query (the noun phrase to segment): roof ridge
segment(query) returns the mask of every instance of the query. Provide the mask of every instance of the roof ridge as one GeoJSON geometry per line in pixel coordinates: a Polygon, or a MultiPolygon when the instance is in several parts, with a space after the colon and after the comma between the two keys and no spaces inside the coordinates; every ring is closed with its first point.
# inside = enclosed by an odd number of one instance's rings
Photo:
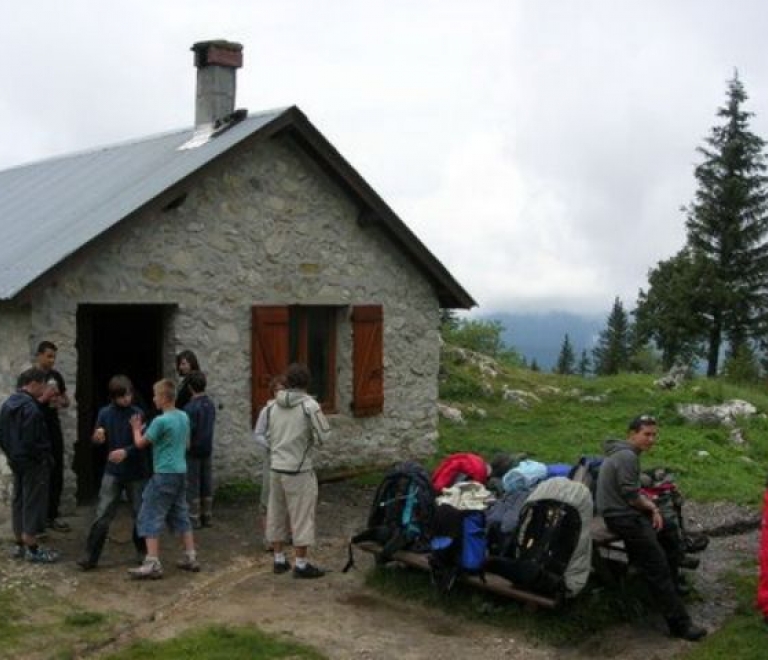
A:
{"type": "MultiPolygon", "coordinates": [[[[145,136],[130,138],[115,142],[81,149],[26,162],[0,170],[0,175],[10,172],[68,159],[91,155],[100,152],[123,148],[130,146],[168,137],[176,134],[181,135],[185,133],[193,134],[196,129],[195,125],[183,128],[171,129],[145,136]]],[[[272,114],[277,115],[295,106],[283,106],[247,114],[243,122],[272,114]]]]}

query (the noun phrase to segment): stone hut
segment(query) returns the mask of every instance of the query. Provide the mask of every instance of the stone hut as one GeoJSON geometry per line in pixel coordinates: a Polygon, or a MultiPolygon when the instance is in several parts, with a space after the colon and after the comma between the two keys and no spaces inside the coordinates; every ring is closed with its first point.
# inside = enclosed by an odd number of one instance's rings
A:
{"type": "MultiPolygon", "coordinates": [[[[242,46],[224,40],[193,45],[197,74],[196,123],[195,127],[0,171],[0,400],[9,395],[39,340],[51,340],[59,346],[57,368],[66,378],[73,405],[61,413],[66,445],[65,509],[93,497],[98,489],[99,462],[89,441],[97,409],[106,402],[106,385],[110,376],[124,372],[134,381],[139,397],[151,403],[151,384],[160,377],[175,377],[175,353],[187,348],[197,353],[218,409],[214,465],[219,482],[259,478],[260,459],[250,435],[254,418],[268,398],[268,382],[292,361],[306,361],[314,376],[313,390],[333,425],[332,441],[320,452],[320,469],[333,470],[427,455],[434,450],[437,433],[437,376],[439,364],[439,308],[472,308],[473,299],[297,107],[252,114],[235,109],[235,73],[242,63],[242,46]]],[[[0,482],[0,497],[9,489],[0,482]]]]}

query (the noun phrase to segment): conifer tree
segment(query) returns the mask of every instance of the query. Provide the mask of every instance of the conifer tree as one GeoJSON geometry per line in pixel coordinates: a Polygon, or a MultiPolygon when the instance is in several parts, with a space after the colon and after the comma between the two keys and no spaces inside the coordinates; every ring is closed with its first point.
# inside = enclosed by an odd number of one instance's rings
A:
{"type": "Polygon", "coordinates": [[[748,98],[737,72],[728,84],[726,105],[717,111],[723,123],[713,128],[705,146],[698,149],[705,159],[694,169],[698,185],[693,203],[687,208],[687,242],[695,257],[702,259],[705,266],[707,297],[707,308],[696,317],[706,330],[707,376],[716,376],[722,343],[728,341],[732,355],[751,337],[764,337],[768,315],[768,197],[764,141],[749,130],[749,118],[753,115],[741,107],[748,98]]]}
{"type": "Polygon", "coordinates": [[[530,367],[531,371],[535,372],[539,372],[540,368],[536,359],[537,358],[533,358],[531,362],[530,367]]]}
{"type": "Polygon", "coordinates": [[[566,333],[561,347],[555,370],[556,373],[566,375],[571,375],[574,373],[575,363],[575,355],[568,334],[566,333]]]}
{"type": "Polygon", "coordinates": [[[577,368],[577,372],[580,376],[585,377],[590,373],[591,363],[586,349],[583,349],[578,364],[577,368]]]}
{"type": "Polygon", "coordinates": [[[629,364],[629,323],[628,316],[619,297],[616,296],[612,310],[607,320],[606,328],[600,333],[596,347],[593,349],[594,371],[595,375],[613,375],[627,369],[629,364]]]}

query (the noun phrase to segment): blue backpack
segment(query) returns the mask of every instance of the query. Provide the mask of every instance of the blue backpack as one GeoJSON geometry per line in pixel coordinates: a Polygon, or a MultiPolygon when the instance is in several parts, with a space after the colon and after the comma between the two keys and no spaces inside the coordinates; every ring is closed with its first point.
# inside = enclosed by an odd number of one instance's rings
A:
{"type": "Polygon", "coordinates": [[[441,593],[446,594],[451,590],[459,576],[463,574],[478,575],[484,580],[484,570],[487,552],[487,546],[485,512],[480,510],[461,510],[447,504],[442,504],[437,508],[434,521],[429,564],[433,583],[441,593]]]}

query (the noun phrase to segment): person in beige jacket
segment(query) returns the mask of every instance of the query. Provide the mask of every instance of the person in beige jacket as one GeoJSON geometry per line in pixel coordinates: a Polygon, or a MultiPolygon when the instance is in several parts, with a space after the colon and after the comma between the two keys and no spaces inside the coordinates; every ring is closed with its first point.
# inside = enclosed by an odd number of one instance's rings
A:
{"type": "Polygon", "coordinates": [[[266,535],[274,550],[273,571],[277,574],[288,572],[291,566],[284,552],[285,541],[292,536],[295,557],[294,578],[320,578],[325,572],[307,561],[308,546],[315,544],[315,517],[318,493],[318,485],[312,462],[314,448],[326,441],[330,433],[330,427],[318,404],[307,392],[311,375],[305,365],[291,364],[286,371],[286,389],[279,392],[267,408],[267,442],[269,446],[271,481],[267,513],[266,535]],[[291,527],[286,526],[286,517],[291,527]]]}

